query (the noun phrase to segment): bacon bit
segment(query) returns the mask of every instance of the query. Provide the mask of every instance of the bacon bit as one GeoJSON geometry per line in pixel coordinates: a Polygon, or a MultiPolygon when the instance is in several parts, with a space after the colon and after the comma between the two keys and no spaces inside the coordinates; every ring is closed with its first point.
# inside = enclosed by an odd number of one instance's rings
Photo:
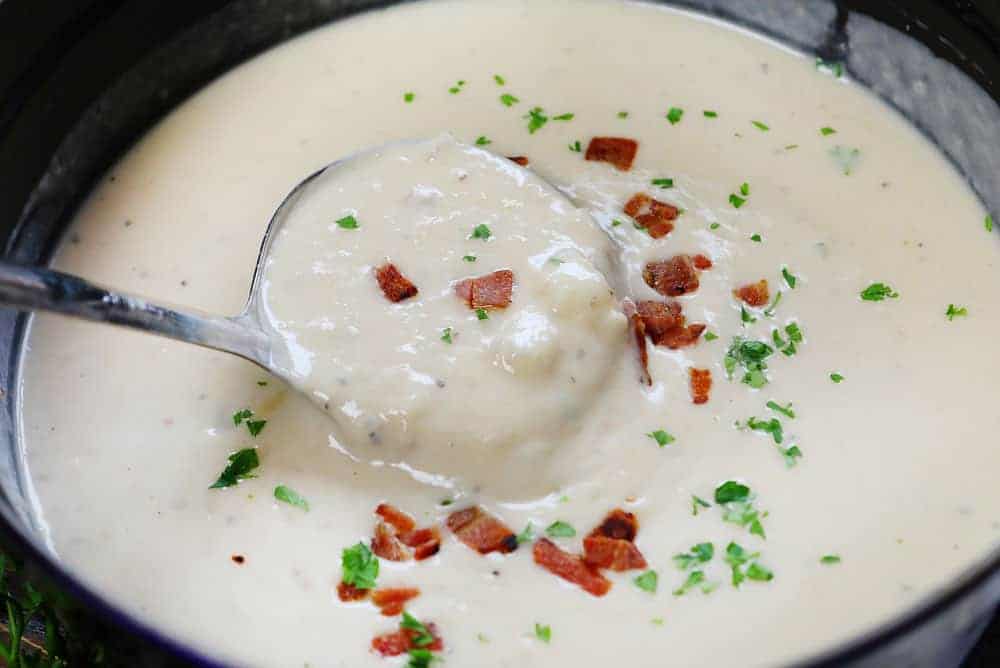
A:
{"type": "Polygon", "coordinates": [[[468,279],[464,279],[455,284],[455,292],[471,309],[486,308],[504,308],[510,304],[511,300],[514,276],[511,270],[504,269],[485,275],[468,279]]]}
{"type": "Polygon", "coordinates": [[[240,565],[244,564],[246,559],[243,555],[235,554],[231,556],[232,561],[237,564],[240,565]]]}
{"type": "Polygon", "coordinates": [[[660,302],[645,300],[638,303],[638,316],[643,322],[645,331],[650,337],[655,345],[662,345],[672,349],[676,349],[693,345],[699,338],[706,328],[705,324],[686,324],[681,305],[676,302],[660,302]]]}
{"type": "Polygon", "coordinates": [[[621,171],[626,171],[630,170],[638,149],[638,143],[632,139],[611,137],[594,137],[590,141],[584,158],[589,161],[603,161],[611,164],[621,171]]]}
{"type": "Polygon", "coordinates": [[[766,305],[769,301],[769,291],[767,279],[761,279],[760,281],[742,286],[735,290],[733,294],[748,305],[754,307],[761,307],[766,305]]]}
{"type": "Polygon", "coordinates": [[[375,271],[376,279],[380,288],[385,296],[392,302],[397,303],[414,296],[418,294],[418,290],[416,286],[401,274],[394,264],[388,263],[379,267],[375,271]]]}
{"type": "Polygon", "coordinates": [[[694,404],[703,404],[708,402],[712,384],[712,375],[711,370],[707,369],[689,368],[690,385],[692,398],[694,404]]]}
{"type": "Polygon", "coordinates": [[[379,516],[399,533],[405,533],[413,531],[416,526],[416,522],[412,517],[389,504],[385,503],[380,503],[375,510],[375,514],[379,516]]]}
{"type": "Polygon", "coordinates": [[[652,238],[657,239],[667,235],[674,229],[673,221],[679,216],[679,209],[670,204],[659,201],[643,193],[636,193],[625,203],[624,212],[635,220],[637,224],[646,229],[652,238]]]}
{"type": "Polygon", "coordinates": [[[535,542],[533,549],[533,556],[535,563],[561,578],[579,586],[592,595],[600,597],[605,595],[611,589],[611,582],[597,571],[586,563],[580,556],[571,554],[564,551],[547,538],[541,538],[535,542]]]}
{"type": "Polygon", "coordinates": [[[369,593],[369,589],[360,589],[341,580],[337,587],[338,596],[341,601],[350,602],[362,600],[366,598],[369,593]]]}
{"type": "Polygon", "coordinates": [[[405,561],[409,560],[411,556],[408,550],[401,544],[387,524],[379,521],[376,525],[374,535],[371,542],[371,549],[373,553],[380,557],[390,561],[405,561]]]}
{"type": "MultiPolygon", "coordinates": [[[[406,653],[411,649],[418,649],[415,640],[419,635],[417,631],[410,629],[400,629],[400,630],[378,636],[372,640],[372,648],[383,657],[396,656],[406,653]]],[[[441,651],[444,647],[443,642],[437,631],[436,625],[432,623],[423,624],[434,640],[429,644],[419,647],[431,651],[441,651]]]]}
{"type": "Polygon", "coordinates": [[[695,267],[700,270],[704,271],[712,268],[713,264],[710,258],[705,255],[701,254],[695,254],[692,259],[695,267]]]}
{"type": "Polygon", "coordinates": [[[460,541],[481,554],[485,554],[496,551],[507,553],[513,552],[518,546],[516,535],[503,523],[477,506],[457,511],[448,516],[446,523],[460,541]]]}
{"type": "Polygon", "coordinates": [[[678,254],[667,260],[646,263],[643,273],[643,278],[648,285],[661,295],[671,297],[675,297],[694,292],[699,288],[699,282],[698,273],[690,256],[683,254],[678,254]]]}
{"type": "Polygon", "coordinates": [[[529,164],[529,159],[525,156],[508,156],[507,159],[523,167],[527,167],[529,164]]]}
{"type": "Polygon", "coordinates": [[[628,319],[630,333],[636,345],[640,368],[640,382],[645,385],[649,386],[652,384],[650,375],[648,369],[648,354],[646,342],[646,335],[645,322],[642,317],[638,314],[636,305],[628,298],[623,301],[623,311],[628,319]]]}
{"type": "Polygon", "coordinates": [[[583,542],[584,546],[585,562],[591,567],[609,569],[615,571],[622,571],[646,568],[647,563],[643,556],[634,543],[621,539],[615,539],[602,536],[587,536],[583,542]]]}
{"type": "Polygon", "coordinates": [[[412,548],[414,558],[418,561],[426,559],[438,553],[440,549],[440,533],[436,527],[419,529],[399,535],[399,540],[404,544],[412,548]]]}
{"type": "Polygon", "coordinates": [[[609,538],[625,540],[629,542],[634,541],[639,527],[637,518],[634,514],[620,509],[614,509],[609,513],[595,529],[590,532],[589,536],[601,536],[609,538]]]}
{"type": "Polygon", "coordinates": [[[375,605],[380,608],[381,613],[386,616],[395,616],[401,614],[404,608],[406,602],[420,595],[420,590],[417,588],[385,588],[372,592],[372,600],[375,605]]]}

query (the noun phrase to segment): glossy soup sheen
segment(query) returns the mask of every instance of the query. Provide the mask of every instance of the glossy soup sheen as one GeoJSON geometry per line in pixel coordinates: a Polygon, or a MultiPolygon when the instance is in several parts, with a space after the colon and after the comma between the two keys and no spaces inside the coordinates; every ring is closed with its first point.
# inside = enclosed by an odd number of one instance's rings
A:
{"type": "MultiPolygon", "coordinates": [[[[613,237],[622,273],[616,296],[663,300],[642,279],[645,263],[684,253],[710,257],[696,292],[678,298],[689,322],[708,325],[697,344],[675,350],[649,343],[650,386],[641,385],[624,318],[597,357],[607,360],[589,402],[568,428],[557,431],[539,447],[465,480],[468,451],[424,467],[454,466],[443,475],[421,475],[404,456],[389,458],[333,441],[330,420],[312,401],[237,358],[136,334],[38,315],[29,337],[23,389],[23,428],[40,520],[53,549],[76,574],[130,612],[214,656],[240,665],[387,666],[407,663],[373,653],[370,640],[399,626],[369,603],[340,602],[341,550],[371,539],[377,503],[390,502],[426,526],[441,526],[441,552],[424,561],[381,562],[377,585],[419,587],[408,613],[437,627],[450,666],[719,665],[771,665],[829,647],[904,609],[951,579],[1000,538],[995,472],[1000,469],[995,398],[1000,358],[990,353],[1000,314],[993,290],[998,252],[982,207],[956,173],[911,127],[833,70],[733,28],[667,9],[605,0],[522,2],[426,2],[368,14],[315,31],[254,59],[203,90],[152,130],[105,178],[81,210],[55,266],[123,289],[220,313],[237,313],[243,304],[261,236],[274,209],[300,179],[340,156],[394,139],[451,135],[500,156],[528,156],[531,169],[560,188],[613,237]],[[605,574],[614,584],[606,596],[594,597],[535,564],[528,544],[509,554],[478,555],[442,525],[450,512],[479,504],[519,534],[528,524],[569,552],[614,507],[636,514],[646,569],[605,574]],[[627,199],[642,192],[683,209],[671,234],[655,240],[622,212],[627,199]],[[631,137],[640,147],[629,172],[583,158],[592,136],[631,137]],[[737,362],[729,381],[725,359],[735,336],[762,341],[775,348],[760,381],[737,362]],[[233,451],[257,447],[256,477],[210,490],[233,451]],[[774,308],[742,308],[732,289],[766,278],[774,308]],[[751,488],[752,508],[719,507],[715,491],[728,480],[751,488]],[[712,371],[709,402],[693,404],[687,377],[691,367],[712,371]],[[757,555],[738,568],[746,580],[735,587],[726,549],[732,542],[757,555]],[[280,484],[307,500],[308,509],[274,498],[280,484]],[[233,414],[250,408],[256,434],[233,414]],[[794,323],[802,338],[789,350],[794,323]]],[[[466,233],[427,246],[426,264],[401,269],[446,295],[449,282],[479,273],[461,258],[484,249],[483,240],[466,233]]],[[[387,256],[408,252],[363,206],[345,201],[331,211],[320,251],[336,252],[355,235],[382,234],[387,256]],[[336,226],[347,210],[356,211],[357,229],[336,226]]],[[[482,320],[451,310],[458,341],[478,341],[522,312],[516,285],[512,304],[482,320]]],[[[436,322],[421,329],[413,368],[454,352],[436,322]]],[[[374,314],[395,312],[373,285],[349,298],[374,314]]],[[[491,246],[488,271],[523,261],[516,243],[491,246]]],[[[583,248],[606,243],[595,227],[570,234],[583,248]]],[[[368,282],[377,256],[345,258],[368,282]]],[[[440,420],[462,402],[439,406],[430,393],[422,398],[440,420]]],[[[566,336],[605,340],[574,321],[566,336]]],[[[568,370],[591,361],[559,357],[568,370]]],[[[469,440],[477,432],[453,416],[469,440]]]]}

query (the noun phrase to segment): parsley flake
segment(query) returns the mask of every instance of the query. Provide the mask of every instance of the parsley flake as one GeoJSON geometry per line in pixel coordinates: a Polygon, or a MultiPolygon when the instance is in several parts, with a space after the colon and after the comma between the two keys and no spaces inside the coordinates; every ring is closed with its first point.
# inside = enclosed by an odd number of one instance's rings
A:
{"type": "Polygon", "coordinates": [[[764,530],[760,520],[767,515],[754,508],[752,495],[749,487],[735,481],[729,480],[717,487],[715,491],[715,502],[723,508],[723,520],[744,527],[748,527],[751,534],[766,538],[764,530]]]}
{"type": "Polygon", "coordinates": [[[611,225],[612,223],[612,227],[616,227],[621,225],[623,224],[621,220],[617,219],[613,219],[611,225]]]}
{"type": "Polygon", "coordinates": [[[715,340],[719,338],[714,332],[710,331],[706,331],[704,335],[704,340],[709,342],[715,340]]]}
{"type": "Polygon", "coordinates": [[[463,261],[472,263],[477,261],[477,256],[473,254],[468,254],[463,256],[463,261]]]}
{"type": "Polygon", "coordinates": [[[666,115],[666,119],[670,122],[671,125],[675,125],[680,122],[684,113],[683,109],[676,107],[671,107],[668,111],[666,115]]]}
{"type": "Polygon", "coordinates": [[[544,126],[548,122],[549,118],[544,114],[544,110],[539,107],[534,107],[523,117],[528,119],[528,130],[530,134],[533,134],[544,126]]]}
{"type": "Polygon", "coordinates": [[[844,68],[842,63],[837,61],[827,61],[817,56],[815,66],[817,70],[825,74],[830,74],[839,79],[843,74],[844,68]]]}
{"type": "Polygon", "coordinates": [[[228,463],[216,481],[211,485],[210,489],[224,488],[236,485],[239,481],[256,477],[252,473],[259,465],[259,458],[256,448],[244,448],[228,456],[228,463]]]}
{"type": "Polygon", "coordinates": [[[440,339],[444,342],[448,344],[453,344],[453,329],[450,327],[446,327],[442,332],[440,339]]]}
{"type": "Polygon", "coordinates": [[[516,104],[520,102],[519,98],[509,93],[505,93],[500,96],[499,99],[502,104],[507,107],[511,107],[516,104]]]}
{"type": "Polygon", "coordinates": [[[984,227],[987,232],[992,232],[993,228],[993,220],[992,215],[986,214],[984,221],[984,227]]]}
{"type": "Polygon", "coordinates": [[[769,420],[761,420],[754,417],[750,417],[747,422],[747,427],[751,430],[770,434],[776,444],[781,444],[783,440],[783,428],[781,422],[776,417],[769,420]]]}
{"type": "Polygon", "coordinates": [[[735,194],[729,194],[729,201],[732,206],[737,209],[741,208],[745,203],[746,199],[735,194]]]}
{"type": "Polygon", "coordinates": [[[798,280],[796,276],[790,273],[787,267],[782,267],[781,273],[785,281],[789,288],[795,289],[797,281],[798,280]]]}
{"type": "Polygon", "coordinates": [[[756,120],[752,120],[751,123],[757,128],[762,131],[766,132],[770,130],[770,127],[762,122],[756,120]]]}
{"type": "Polygon", "coordinates": [[[831,127],[823,127],[819,129],[822,136],[828,136],[836,133],[835,129],[831,127]]]}
{"type": "Polygon", "coordinates": [[[544,530],[549,537],[558,538],[570,538],[576,536],[576,531],[574,527],[568,523],[561,520],[557,520],[550,525],[544,530]]]}
{"type": "Polygon", "coordinates": [[[569,121],[574,118],[575,114],[571,113],[566,113],[552,117],[552,121],[569,121]]]}
{"type": "Polygon", "coordinates": [[[679,570],[688,570],[694,566],[710,562],[714,555],[714,546],[710,541],[692,546],[689,552],[676,554],[672,559],[679,570]]]}
{"type": "Polygon", "coordinates": [[[275,499],[279,500],[307,511],[309,510],[309,505],[306,499],[294,490],[284,485],[277,485],[273,492],[275,499]]]}
{"type": "Polygon", "coordinates": [[[415,98],[415,94],[412,92],[408,92],[404,93],[403,98],[405,103],[412,103],[415,98]]]}
{"type": "Polygon", "coordinates": [[[796,444],[786,449],[778,447],[779,452],[781,453],[788,468],[793,468],[796,464],[798,459],[802,458],[803,454],[801,450],[796,444]]]}
{"type": "Polygon", "coordinates": [[[535,539],[534,528],[531,522],[529,521],[524,528],[516,537],[518,545],[532,542],[535,539]]]}
{"type": "Polygon", "coordinates": [[[766,358],[774,353],[774,349],[765,342],[735,337],[724,358],[724,365],[728,378],[732,378],[737,366],[741,366],[745,372],[740,381],[758,390],[768,382],[764,371],[767,367],[766,358]]]}
{"type": "Polygon", "coordinates": [[[651,183],[652,185],[657,186],[664,189],[672,188],[674,186],[674,182],[672,178],[658,178],[652,180],[651,183]]]}
{"type": "Polygon", "coordinates": [[[873,301],[875,302],[882,301],[887,298],[898,298],[899,294],[892,289],[889,285],[879,282],[871,284],[860,293],[861,299],[865,301],[873,301]]]}
{"type": "Polygon", "coordinates": [[[696,495],[691,495],[692,516],[698,516],[699,507],[704,508],[710,508],[711,504],[696,495]]]}
{"type": "Polygon", "coordinates": [[[538,623],[535,623],[534,628],[535,636],[541,641],[545,643],[550,643],[551,639],[551,629],[549,625],[542,625],[538,623]]]}
{"type": "Polygon", "coordinates": [[[792,404],[788,403],[785,407],[772,400],[767,402],[766,407],[767,407],[774,411],[782,414],[789,418],[793,419],[797,416],[792,409],[792,404]]]}
{"type": "Polygon", "coordinates": [[[626,111],[619,111],[616,116],[620,119],[624,119],[628,118],[630,112],[626,111]]]}
{"type": "Polygon", "coordinates": [[[709,594],[718,586],[714,583],[708,582],[703,571],[697,570],[691,572],[683,584],[672,592],[674,596],[681,596],[695,588],[700,588],[704,594],[709,594]]]}
{"type": "Polygon", "coordinates": [[[504,86],[506,82],[505,81],[504,77],[498,74],[495,74],[494,77],[495,82],[500,86],[504,86]]]}
{"type": "Polygon", "coordinates": [[[569,149],[570,151],[579,153],[582,152],[582,147],[581,142],[577,140],[571,144],[569,144],[569,149]]]}
{"type": "Polygon", "coordinates": [[[252,437],[256,437],[264,428],[267,424],[267,420],[255,420],[253,410],[246,408],[234,413],[233,418],[234,426],[238,426],[243,423],[245,423],[249,432],[252,437]]]}
{"type": "Polygon", "coordinates": [[[760,234],[759,233],[755,233],[750,236],[750,240],[754,242],[760,243],[762,242],[762,238],[760,234]]]}
{"type": "Polygon", "coordinates": [[[741,196],[748,197],[750,193],[750,188],[748,183],[744,181],[739,188],[741,196]]]}
{"type": "Polygon", "coordinates": [[[775,310],[779,304],[781,300],[783,295],[782,291],[778,290],[772,302],[764,311],[764,315],[768,317],[772,317],[775,310]]]}
{"type": "Polygon", "coordinates": [[[650,570],[634,578],[633,582],[638,588],[649,593],[654,593],[657,591],[658,583],[658,573],[654,570],[650,570]]]}
{"type": "Polygon", "coordinates": [[[458,94],[464,87],[466,83],[464,80],[459,80],[454,87],[449,88],[449,93],[454,94],[458,94]]]}
{"type": "Polygon", "coordinates": [[[955,317],[964,317],[968,315],[968,311],[966,307],[958,306],[953,304],[949,304],[945,313],[946,316],[949,321],[953,321],[955,317]]]}
{"type": "Polygon", "coordinates": [[[490,144],[493,142],[485,136],[479,136],[474,143],[478,146],[485,146],[490,144]]]}
{"type": "Polygon", "coordinates": [[[718,117],[718,113],[716,111],[710,110],[704,110],[703,112],[703,116],[707,118],[713,118],[713,119],[718,117]]]}
{"type": "Polygon", "coordinates": [[[413,631],[417,634],[413,638],[412,642],[419,647],[425,648],[434,642],[434,638],[429,629],[421,622],[409,613],[404,611],[400,624],[400,628],[413,631]]]}
{"type": "Polygon", "coordinates": [[[342,229],[358,229],[359,223],[353,215],[349,215],[335,221],[335,224],[342,229]]]}
{"type": "Polygon", "coordinates": [[[825,555],[820,558],[820,563],[827,565],[839,564],[842,560],[839,555],[829,554],[830,555],[825,555]]]}
{"type": "Polygon", "coordinates": [[[379,560],[362,541],[351,547],[343,549],[341,561],[342,571],[342,580],[349,585],[359,589],[373,589],[379,573],[379,560]]]}
{"type": "Polygon", "coordinates": [[[717,222],[714,222],[709,225],[710,229],[714,230],[719,228],[720,226],[721,225],[717,222]]]}
{"type": "Polygon", "coordinates": [[[839,384],[846,378],[839,373],[834,372],[829,375],[832,382],[839,384]]]}
{"type": "Polygon", "coordinates": [[[646,435],[655,440],[660,447],[663,447],[672,443],[677,439],[664,430],[656,430],[646,435]]]}
{"type": "Polygon", "coordinates": [[[478,224],[474,229],[471,238],[476,239],[488,240],[492,236],[492,232],[488,226],[484,224],[478,224]]]}
{"type": "Polygon", "coordinates": [[[475,311],[477,319],[481,321],[490,319],[488,313],[485,308],[476,308],[475,311]]]}

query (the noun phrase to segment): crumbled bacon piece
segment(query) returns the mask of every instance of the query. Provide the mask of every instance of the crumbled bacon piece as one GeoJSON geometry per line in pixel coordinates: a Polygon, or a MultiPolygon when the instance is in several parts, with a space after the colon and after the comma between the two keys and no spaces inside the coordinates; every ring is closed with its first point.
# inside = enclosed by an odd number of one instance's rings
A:
{"type": "Polygon", "coordinates": [[[518,545],[516,535],[502,522],[479,507],[476,506],[457,511],[448,516],[446,524],[455,534],[458,539],[466,545],[482,554],[498,551],[504,553],[514,552],[518,545]]]}
{"type": "Polygon", "coordinates": [[[645,229],[653,239],[657,239],[667,235],[674,229],[673,221],[679,216],[679,209],[672,205],[655,199],[643,193],[637,193],[628,200],[624,207],[624,212],[635,220],[637,224],[645,229]]]}
{"type": "Polygon", "coordinates": [[[646,334],[645,323],[643,319],[637,311],[636,305],[629,299],[623,300],[623,310],[628,320],[629,328],[629,332],[636,345],[640,369],[640,382],[648,386],[652,384],[651,377],[648,370],[648,354],[646,342],[646,334]]]}
{"type": "Polygon", "coordinates": [[[412,649],[425,649],[431,651],[441,651],[444,647],[443,642],[437,631],[436,625],[432,623],[423,624],[433,639],[431,643],[418,646],[415,641],[420,635],[418,631],[411,629],[403,629],[378,636],[372,640],[372,648],[383,657],[396,656],[403,654],[412,649]]]}
{"type": "Polygon", "coordinates": [[[711,370],[707,369],[690,368],[689,372],[691,395],[694,404],[702,404],[707,403],[712,384],[712,375],[711,370]]]}
{"type": "Polygon", "coordinates": [[[401,542],[409,547],[413,548],[413,556],[418,561],[426,559],[432,556],[438,552],[440,548],[440,533],[436,527],[428,527],[430,528],[418,529],[397,536],[401,542]]]}
{"type": "Polygon", "coordinates": [[[523,167],[527,167],[529,164],[529,159],[525,156],[508,156],[508,160],[509,160],[523,167]]]}
{"type": "Polygon", "coordinates": [[[638,143],[632,139],[612,137],[594,137],[590,141],[584,158],[589,161],[603,161],[611,164],[621,171],[628,171],[631,167],[638,149],[638,143]]]}
{"type": "Polygon", "coordinates": [[[504,269],[481,276],[462,280],[455,284],[455,292],[471,309],[486,308],[506,308],[511,302],[514,275],[511,270],[504,269]]]}
{"type": "Polygon", "coordinates": [[[587,564],[596,568],[605,568],[617,571],[645,568],[647,564],[643,556],[633,542],[638,531],[638,522],[634,514],[615,508],[602,521],[602,522],[584,538],[584,558],[587,564]]]}
{"type": "Polygon", "coordinates": [[[565,552],[554,543],[546,538],[541,538],[535,542],[533,549],[533,557],[535,562],[550,572],[570,582],[579,586],[592,595],[600,597],[606,594],[611,588],[611,582],[592,567],[587,564],[580,556],[565,552]]]}
{"type": "Polygon", "coordinates": [[[705,255],[701,254],[697,254],[692,257],[692,259],[695,267],[700,270],[704,271],[712,268],[713,264],[710,258],[705,255]]]}
{"type": "Polygon", "coordinates": [[[376,590],[372,594],[372,601],[376,606],[380,608],[381,613],[386,616],[394,616],[400,614],[403,610],[406,603],[419,595],[421,591],[417,588],[385,588],[376,590]]]}
{"type": "Polygon", "coordinates": [[[369,589],[361,589],[354,586],[343,581],[341,581],[337,587],[338,596],[341,601],[348,602],[357,601],[365,599],[369,593],[369,589]]]}
{"type": "Polygon", "coordinates": [[[416,522],[412,517],[389,504],[385,503],[380,503],[375,510],[375,514],[382,518],[385,522],[392,526],[397,532],[402,533],[413,531],[416,526],[416,522]]]}
{"type": "Polygon", "coordinates": [[[707,327],[703,324],[687,324],[680,304],[676,302],[660,302],[645,300],[637,303],[638,315],[644,325],[644,330],[650,337],[655,345],[662,345],[672,349],[676,349],[689,346],[695,343],[707,327]]]}
{"type": "Polygon", "coordinates": [[[690,256],[683,254],[678,254],[666,260],[650,262],[645,265],[643,272],[643,277],[647,285],[663,296],[676,297],[696,291],[699,286],[698,273],[690,256]]]}
{"type": "Polygon", "coordinates": [[[769,301],[769,294],[768,281],[762,278],[759,282],[744,285],[733,291],[734,295],[748,305],[754,307],[761,307],[766,305],[769,301]]]}
{"type": "Polygon", "coordinates": [[[385,296],[392,302],[396,303],[414,296],[418,294],[418,289],[413,283],[403,276],[394,264],[388,263],[376,268],[375,272],[375,276],[379,286],[385,296]]]}
{"type": "Polygon", "coordinates": [[[378,522],[376,525],[374,535],[371,542],[371,549],[373,553],[380,557],[390,561],[406,561],[410,559],[410,552],[400,542],[388,525],[383,522],[378,522]]]}

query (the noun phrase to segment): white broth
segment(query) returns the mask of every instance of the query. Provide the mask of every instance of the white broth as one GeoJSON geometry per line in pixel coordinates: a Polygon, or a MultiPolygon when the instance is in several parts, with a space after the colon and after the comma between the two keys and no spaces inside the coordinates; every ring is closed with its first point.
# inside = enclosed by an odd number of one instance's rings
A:
{"type": "MultiPolygon", "coordinates": [[[[557,323],[556,366],[507,373],[509,400],[477,419],[510,429],[498,454],[465,414],[476,395],[458,395],[419,426],[421,441],[447,429],[477,445],[453,458],[437,442],[380,456],[336,443],[330,418],[308,398],[237,358],[143,335],[40,315],[33,320],[23,372],[23,430],[40,522],[54,551],[71,570],[132,614],[224,661],[253,666],[397,666],[407,662],[373,652],[371,640],[400,626],[370,603],[338,600],[342,550],[372,540],[377,504],[388,502],[441,533],[440,550],[425,560],[381,561],[376,587],[418,587],[406,611],[435,626],[450,666],[772,665],[829,647],[899,612],[948,582],[1000,539],[996,394],[1000,357],[990,352],[1000,316],[995,290],[998,244],[984,229],[985,210],[951,166],[906,123],[856,85],[817,68],[812,60],[725,25],[661,7],[604,0],[488,3],[457,0],[409,4],[336,23],[271,50],[212,83],[162,121],[109,172],[81,209],[54,265],[122,289],[215,312],[236,313],[243,306],[259,244],[272,212],[297,181],[337,158],[396,139],[452,136],[498,156],[519,156],[587,213],[571,233],[574,265],[611,273],[600,254],[615,243],[614,303],[601,303],[592,322],[557,323]],[[611,590],[597,597],[535,563],[525,526],[571,554],[615,507],[635,514],[644,568],[602,574],[611,590]],[[692,343],[675,349],[646,338],[651,386],[640,383],[635,344],[617,302],[623,299],[680,303],[689,325],[706,325],[692,343]],[[450,513],[479,504],[524,540],[517,550],[480,555],[445,524],[450,513]],[[661,296],[644,279],[645,265],[682,254],[709,258],[696,290],[680,296],[661,296]],[[623,210],[637,192],[678,208],[672,231],[657,238],[623,210]],[[593,137],[630,138],[639,144],[630,170],[585,158],[593,137]],[[548,432],[559,375],[581,372],[572,427],[548,432]],[[747,307],[732,291],[763,278],[769,282],[767,306],[747,307]],[[707,403],[692,403],[689,369],[708,369],[713,380],[707,403]],[[253,447],[260,464],[241,479],[226,457],[253,447]],[[760,344],[733,348],[734,336],[770,346],[763,369],[760,344]],[[584,342],[593,353],[565,356],[584,342]]],[[[537,215],[491,223],[492,245],[468,233],[429,239],[422,254],[406,243],[405,215],[386,222],[382,201],[365,199],[360,178],[347,202],[324,190],[316,230],[331,230],[303,258],[363,248],[322,265],[289,262],[286,284],[271,303],[279,331],[321,315],[339,327],[351,308],[366,313],[350,346],[376,414],[401,405],[371,348],[416,346],[416,370],[455,387],[475,391],[461,374],[488,364],[486,336],[509,330],[526,311],[557,317],[535,289],[560,263],[534,270],[529,263],[576,214],[552,217],[516,245],[501,227],[526,224],[537,215]],[[452,281],[505,268],[517,278],[510,304],[479,318],[454,293],[452,281]],[[421,290],[411,301],[388,302],[372,271],[387,258],[421,290]],[[406,307],[434,315],[388,341],[364,337],[406,307]],[[336,273],[322,305],[324,271],[336,273]],[[354,215],[356,230],[335,222],[354,215]]],[[[337,369],[316,363],[315,387],[336,385],[337,369]]],[[[305,329],[309,352],[331,345],[319,326],[305,329]]]]}

